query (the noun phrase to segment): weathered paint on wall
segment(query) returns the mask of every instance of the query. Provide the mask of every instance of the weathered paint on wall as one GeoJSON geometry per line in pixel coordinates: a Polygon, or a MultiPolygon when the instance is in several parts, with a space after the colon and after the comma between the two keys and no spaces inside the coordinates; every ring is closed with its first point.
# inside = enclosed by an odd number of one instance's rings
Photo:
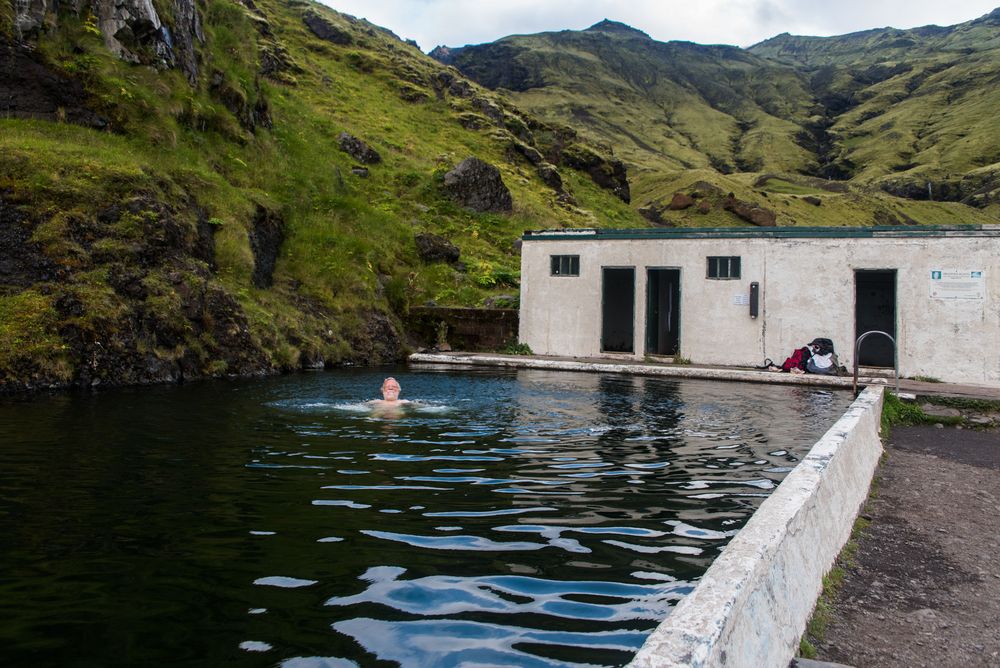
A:
{"type": "Polygon", "coordinates": [[[896,270],[896,333],[900,376],[927,376],[945,381],[1000,385],[1000,226],[991,236],[970,236],[959,233],[911,233],[904,237],[706,238],[677,236],[673,238],[586,238],[551,239],[526,237],[522,249],[520,340],[538,354],[640,359],[645,355],[646,269],[676,268],[681,270],[680,352],[694,363],[726,365],[757,365],[767,356],[780,363],[792,350],[819,336],[833,339],[842,364],[852,365],[855,334],[855,270],[896,270]],[[601,353],[601,267],[636,267],[635,353],[601,353]],[[945,300],[930,298],[930,271],[942,269],[983,270],[986,291],[982,300],[945,300]],[[739,280],[712,280],[705,277],[707,256],[740,256],[742,268],[739,280]],[[580,255],[580,276],[550,276],[550,255],[569,254],[580,255]],[[754,280],[760,284],[760,316],[753,320],[744,301],[754,280]]]}

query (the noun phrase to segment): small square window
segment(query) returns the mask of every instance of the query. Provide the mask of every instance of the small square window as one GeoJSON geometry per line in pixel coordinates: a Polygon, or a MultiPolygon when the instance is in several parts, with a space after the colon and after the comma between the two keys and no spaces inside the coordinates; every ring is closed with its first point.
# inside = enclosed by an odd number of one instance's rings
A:
{"type": "Polygon", "coordinates": [[[580,267],[578,255],[551,255],[551,275],[556,276],[579,276],[579,269],[580,267]]]}
{"type": "Polygon", "coordinates": [[[707,278],[712,279],[726,280],[739,279],[741,276],[741,258],[738,256],[711,256],[707,258],[707,278]]]}

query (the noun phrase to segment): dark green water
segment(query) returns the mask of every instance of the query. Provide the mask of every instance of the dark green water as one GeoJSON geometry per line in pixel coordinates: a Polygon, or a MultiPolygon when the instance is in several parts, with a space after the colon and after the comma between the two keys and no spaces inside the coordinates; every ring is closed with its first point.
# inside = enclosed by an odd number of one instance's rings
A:
{"type": "Polygon", "coordinates": [[[799,388],[534,371],[447,371],[427,369],[364,370],[47,397],[0,403],[0,666],[275,666],[306,668],[401,664],[405,666],[623,664],[699,576],[767,494],[850,403],[850,394],[799,388]],[[359,402],[375,397],[383,376],[391,372],[401,381],[404,398],[421,400],[398,416],[375,417],[359,402]]]}

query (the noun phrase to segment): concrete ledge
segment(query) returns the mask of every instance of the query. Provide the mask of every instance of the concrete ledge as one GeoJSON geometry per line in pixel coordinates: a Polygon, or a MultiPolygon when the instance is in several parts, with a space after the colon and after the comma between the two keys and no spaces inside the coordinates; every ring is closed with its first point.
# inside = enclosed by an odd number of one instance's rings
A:
{"type": "Polygon", "coordinates": [[[650,636],[629,665],[635,667],[716,667],[760,668],[788,666],[820,592],[822,579],[849,537],[856,516],[866,496],[883,448],[878,434],[884,388],[869,388],[863,391],[847,411],[815,445],[756,512],[713,563],[694,590],[650,636]]]}
{"type": "MultiPolygon", "coordinates": [[[[619,363],[599,361],[545,357],[473,353],[417,353],[409,356],[408,362],[415,363],[494,366],[516,368],[529,368],[571,371],[578,371],[704,379],[780,384],[812,385],[816,386],[849,388],[853,387],[853,378],[848,376],[830,376],[806,374],[798,375],[728,367],[707,367],[636,363],[632,361],[619,363]]],[[[859,385],[886,385],[891,379],[880,377],[859,378],[859,385]]]]}

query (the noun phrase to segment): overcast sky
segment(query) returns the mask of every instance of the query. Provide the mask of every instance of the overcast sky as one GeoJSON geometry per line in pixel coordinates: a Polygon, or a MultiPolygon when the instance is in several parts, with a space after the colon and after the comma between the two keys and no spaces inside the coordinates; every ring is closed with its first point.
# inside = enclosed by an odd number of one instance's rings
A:
{"type": "Polygon", "coordinates": [[[704,44],[731,44],[745,47],[784,32],[800,35],[828,36],[887,26],[906,28],[932,24],[947,26],[977,18],[1000,6],[999,0],[499,0],[320,0],[333,8],[390,29],[404,39],[415,39],[425,52],[438,45],[459,46],[493,41],[504,36],[567,29],[583,29],[606,18],[626,23],[647,33],[656,40],[687,40],[704,44]]]}

